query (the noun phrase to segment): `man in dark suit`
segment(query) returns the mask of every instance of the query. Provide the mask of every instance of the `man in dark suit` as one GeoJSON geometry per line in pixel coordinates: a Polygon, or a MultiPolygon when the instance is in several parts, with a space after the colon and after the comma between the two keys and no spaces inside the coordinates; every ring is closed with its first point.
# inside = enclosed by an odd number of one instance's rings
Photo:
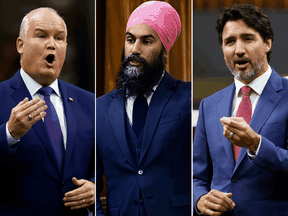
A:
{"type": "Polygon", "coordinates": [[[234,83],[209,97],[202,100],[199,110],[199,117],[196,129],[193,147],[193,192],[195,214],[202,215],[225,215],[246,216],[288,215],[287,183],[288,179],[287,123],[288,117],[288,81],[280,77],[268,63],[271,57],[271,51],[273,36],[270,20],[259,8],[252,5],[235,5],[223,10],[218,19],[216,28],[219,36],[219,42],[222,48],[226,64],[234,76],[234,83]]]}
{"type": "Polygon", "coordinates": [[[177,215],[186,216],[191,215],[191,142],[191,84],[180,80],[176,80],[164,69],[167,55],[174,42],[180,34],[181,24],[179,16],[175,9],[165,2],[149,1],[139,6],[131,15],[127,24],[124,49],[120,71],[117,76],[117,88],[96,100],[96,163],[97,167],[96,184],[96,208],[97,216],[104,215],[100,200],[100,194],[103,189],[103,174],[105,171],[107,182],[107,215],[118,216],[151,216],[158,215],[173,216],[177,215]]]}
{"type": "Polygon", "coordinates": [[[50,216],[55,215],[88,215],[88,207],[94,203],[95,196],[94,143],[94,137],[95,122],[94,118],[95,108],[95,95],[58,79],[65,59],[67,44],[67,29],[64,21],[52,8],[38,8],[27,14],[21,23],[20,34],[17,40],[17,49],[21,57],[21,69],[9,80],[0,83],[0,98],[1,102],[0,123],[0,167],[2,176],[1,181],[3,188],[0,203],[0,215],[50,216]]]}

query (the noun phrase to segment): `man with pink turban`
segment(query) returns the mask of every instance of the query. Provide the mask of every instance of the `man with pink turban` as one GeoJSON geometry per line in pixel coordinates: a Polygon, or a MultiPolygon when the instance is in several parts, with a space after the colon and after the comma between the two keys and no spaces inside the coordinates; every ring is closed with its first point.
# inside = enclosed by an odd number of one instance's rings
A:
{"type": "Polygon", "coordinates": [[[180,35],[181,23],[178,13],[169,3],[157,1],[149,1],[142,4],[133,11],[127,23],[124,48],[122,55],[122,62],[116,78],[117,86],[115,90],[97,99],[96,104],[96,169],[97,173],[96,182],[96,204],[97,216],[105,215],[101,205],[100,194],[103,189],[103,174],[106,173],[107,187],[107,215],[116,216],[157,216],[161,215],[170,216],[180,215],[185,216],[191,216],[191,84],[180,80],[176,80],[164,69],[167,60],[167,56],[174,43],[180,35]]]}

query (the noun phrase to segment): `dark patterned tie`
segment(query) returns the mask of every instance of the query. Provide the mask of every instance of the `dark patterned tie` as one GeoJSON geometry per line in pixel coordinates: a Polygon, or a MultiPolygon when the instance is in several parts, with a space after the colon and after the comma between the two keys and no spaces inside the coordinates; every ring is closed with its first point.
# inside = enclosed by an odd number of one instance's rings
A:
{"type": "MultiPolygon", "coordinates": [[[[252,106],[251,101],[249,97],[249,96],[251,92],[251,88],[248,86],[243,86],[241,89],[242,95],[243,93],[242,99],[239,105],[237,112],[236,117],[243,117],[245,121],[249,124],[251,119],[252,113],[252,106]]],[[[238,159],[241,147],[235,146],[234,147],[234,151],[235,153],[234,158],[235,156],[235,161],[239,160],[238,159]]]]}
{"type": "Polygon", "coordinates": [[[59,121],[56,111],[51,101],[50,100],[50,96],[53,90],[51,87],[43,87],[38,91],[42,96],[43,94],[45,102],[48,107],[46,110],[46,115],[44,118],[47,129],[57,158],[59,164],[62,171],[63,165],[63,160],[65,152],[64,146],[63,143],[63,139],[59,121]]]}
{"type": "Polygon", "coordinates": [[[138,95],[135,101],[134,100],[133,111],[133,126],[132,126],[134,131],[138,138],[145,125],[146,117],[148,109],[147,99],[142,95],[144,94],[138,94],[138,95]]]}

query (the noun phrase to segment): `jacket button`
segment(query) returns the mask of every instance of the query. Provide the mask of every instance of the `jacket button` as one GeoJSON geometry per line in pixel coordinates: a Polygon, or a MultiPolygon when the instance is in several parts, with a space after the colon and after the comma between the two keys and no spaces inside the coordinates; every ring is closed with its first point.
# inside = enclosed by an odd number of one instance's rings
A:
{"type": "Polygon", "coordinates": [[[140,150],[141,150],[142,146],[141,145],[137,145],[137,149],[140,150]]]}
{"type": "Polygon", "coordinates": [[[62,182],[62,188],[64,189],[66,185],[65,182],[62,182]]]}
{"type": "Polygon", "coordinates": [[[238,179],[235,175],[233,178],[232,176],[232,182],[235,183],[239,180],[238,179]]]}
{"type": "Polygon", "coordinates": [[[143,175],[144,173],[144,171],[143,170],[139,170],[138,173],[138,175],[143,175]]]}

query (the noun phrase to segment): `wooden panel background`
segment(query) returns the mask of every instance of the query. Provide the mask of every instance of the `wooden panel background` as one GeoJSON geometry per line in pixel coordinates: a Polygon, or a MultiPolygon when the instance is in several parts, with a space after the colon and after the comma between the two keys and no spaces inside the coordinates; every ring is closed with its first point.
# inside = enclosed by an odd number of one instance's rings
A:
{"type": "MultiPolygon", "coordinates": [[[[126,24],[130,15],[141,3],[146,2],[145,0],[123,0],[121,1],[107,0],[96,1],[96,29],[97,27],[96,36],[96,74],[97,96],[108,93],[115,88],[116,78],[116,74],[121,62],[121,56],[124,44],[126,29],[126,24]]],[[[169,53],[167,65],[165,69],[175,77],[175,78],[187,81],[191,81],[191,28],[192,30],[191,21],[191,0],[164,0],[173,6],[178,12],[180,16],[182,25],[181,34],[169,53]]]]}

